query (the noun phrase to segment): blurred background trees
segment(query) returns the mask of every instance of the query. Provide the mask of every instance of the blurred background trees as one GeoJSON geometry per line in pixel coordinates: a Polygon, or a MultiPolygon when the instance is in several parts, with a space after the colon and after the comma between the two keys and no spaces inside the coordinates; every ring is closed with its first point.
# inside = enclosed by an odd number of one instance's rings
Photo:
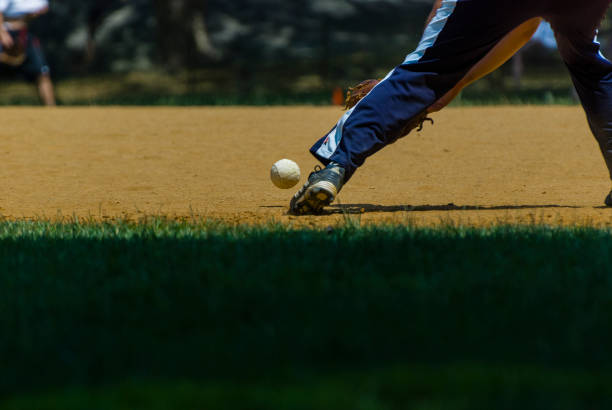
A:
{"type": "MultiPolygon", "coordinates": [[[[32,29],[40,36],[59,89],[60,100],[70,101],[76,98],[66,91],[70,82],[96,77],[111,78],[114,86],[92,94],[90,100],[97,100],[100,95],[117,95],[122,92],[155,95],[211,95],[211,101],[226,96],[233,96],[228,101],[252,100],[258,96],[303,95],[305,99],[327,99],[333,87],[345,87],[359,80],[383,75],[405,57],[417,44],[433,0],[309,0],[295,1],[271,0],[51,0],[51,12],[36,22],[32,29]]],[[[487,92],[498,95],[510,95],[518,89],[534,89],[538,96],[546,90],[555,96],[568,94],[569,81],[556,52],[536,47],[526,49],[522,56],[525,80],[516,82],[516,72],[508,65],[470,89],[486,98],[487,92]]],[[[603,30],[603,45],[608,48],[608,25],[603,30]]],[[[101,87],[105,81],[94,81],[101,87]]]]}

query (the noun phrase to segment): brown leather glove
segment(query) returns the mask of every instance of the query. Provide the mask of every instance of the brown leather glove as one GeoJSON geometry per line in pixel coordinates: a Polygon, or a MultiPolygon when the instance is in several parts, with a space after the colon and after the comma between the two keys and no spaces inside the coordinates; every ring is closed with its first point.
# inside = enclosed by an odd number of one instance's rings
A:
{"type": "Polygon", "coordinates": [[[349,88],[347,94],[345,104],[345,109],[349,109],[352,108],[364,97],[382,80],[370,79],[364,81],[353,87],[349,88]]]}
{"type": "MultiPolygon", "coordinates": [[[[363,98],[377,85],[382,81],[380,80],[370,79],[364,81],[353,87],[349,88],[345,103],[345,109],[349,109],[352,108],[363,98]]],[[[427,117],[427,109],[415,116],[407,122],[401,133],[400,138],[409,134],[413,129],[417,128],[417,131],[422,131],[424,122],[428,121],[434,123],[432,119],[427,117]]]]}

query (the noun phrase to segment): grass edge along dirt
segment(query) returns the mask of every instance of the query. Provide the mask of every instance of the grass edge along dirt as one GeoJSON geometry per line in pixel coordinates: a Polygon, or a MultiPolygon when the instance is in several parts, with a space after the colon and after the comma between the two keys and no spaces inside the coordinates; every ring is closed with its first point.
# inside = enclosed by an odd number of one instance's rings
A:
{"type": "Polygon", "coordinates": [[[346,213],[340,221],[328,226],[295,226],[272,219],[266,223],[230,223],[223,220],[196,215],[179,218],[160,216],[147,216],[136,219],[111,218],[102,220],[96,217],[82,217],[61,215],[51,218],[18,219],[0,218],[0,240],[13,239],[58,239],[73,238],[96,239],[111,238],[118,239],[145,238],[175,238],[190,237],[204,239],[211,236],[220,236],[237,239],[267,234],[272,235],[296,234],[329,237],[336,235],[356,234],[359,236],[378,233],[436,235],[463,238],[467,236],[526,235],[542,235],[548,237],[552,235],[593,235],[599,237],[606,237],[612,234],[612,228],[594,225],[589,220],[563,221],[562,226],[548,223],[535,217],[529,222],[515,222],[509,219],[501,218],[495,223],[485,226],[475,226],[468,221],[455,220],[450,218],[441,218],[437,224],[420,226],[411,218],[379,223],[362,222],[360,215],[346,213]]]}

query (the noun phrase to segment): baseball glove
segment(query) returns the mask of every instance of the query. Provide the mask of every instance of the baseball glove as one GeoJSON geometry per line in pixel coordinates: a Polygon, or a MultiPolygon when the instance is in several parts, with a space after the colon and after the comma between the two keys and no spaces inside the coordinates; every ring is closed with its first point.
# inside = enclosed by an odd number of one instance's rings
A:
{"type": "Polygon", "coordinates": [[[14,42],[12,47],[4,49],[0,52],[0,62],[8,65],[15,66],[19,66],[23,64],[26,58],[27,32],[21,31],[18,35],[14,36],[14,42]]]}
{"type": "Polygon", "coordinates": [[[354,107],[357,103],[371,91],[376,85],[380,83],[380,80],[373,79],[369,79],[362,82],[355,86],[348,89],[345,104],[345,109],[349,109],[354,107]]]}
{"type": "MultiPolygon", "coordinates": [[[[380,80],[370,79],[362,82],[355,86],[348,89],[345,105],[345,109],[350,109],[357,105],[358,102],[362,99],[377,85],[382,81],[380,80]]],[[[405,125],[400,134],[399,139],[409,134],[412,130],[416,128],[418,132],[422,131],[425,121],[435,124],[433,120],[427,116],[428,112],[425,110],[414,117],[405,125]]]]}

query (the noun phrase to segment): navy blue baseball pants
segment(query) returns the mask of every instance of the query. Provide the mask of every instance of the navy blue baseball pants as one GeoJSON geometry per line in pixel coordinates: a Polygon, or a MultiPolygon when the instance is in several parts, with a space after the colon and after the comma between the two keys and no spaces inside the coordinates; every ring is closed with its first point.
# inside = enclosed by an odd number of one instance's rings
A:
{"type": "Polygon", "coordinates": [[[597,30],[611,0],[589,0],[588,4],[574,0],[443,0],[429,23],[417,49],[406,57],[405,61],[394,69],[355,106],[344,115],[333,129],[311,148],[311,153],[324,164],[334,161],[346,169],[346,182],[369,156],[397,140],[408,123],[425,112],[460,83],[475,65],[480,62],[503,40],[526,21],[539,17],[548,20],[554,29],[562,58],[569,70],[587,117],[591,129],[599,144],[612,177],[612,63],[601,54],[597,36],[597,30]]]}

